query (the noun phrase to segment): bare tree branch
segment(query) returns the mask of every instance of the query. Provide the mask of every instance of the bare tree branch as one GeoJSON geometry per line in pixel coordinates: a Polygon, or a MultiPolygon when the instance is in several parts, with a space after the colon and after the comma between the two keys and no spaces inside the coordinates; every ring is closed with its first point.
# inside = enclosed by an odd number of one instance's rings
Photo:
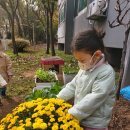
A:
{"type": "Polygon", "coordinates": [[[126,53],[127,47],[128,38],[130,34],[130,19],[128,19],[128,14],[130,10],[130,7],[127,5],[130,5],[130,0],[124,0],[120,1],[122,0],[117,0],[116,3],[115,11],[117,12],[117,16],[111,23],[109,20],[109,26],[112,28],[117,27],[122,25],[126,27],[125,34],[125,38],[123,44],[122,56],[120,69],[120,73],[118,87],[117,95],[117,99],[119,99],[120,91],[121,86],[124,73],[125,68],[124,68],[125,66],[124,65],[126,53]],[[128,20],[127,22],[125,19],[126,17],[128,20]]]}
{"type": "Polygon", "coordinates": [[[14,11],[15,14],[17,9],[18,9],[19,1],[20,0],[17,0],[16,5],[14,11]]]}
{"type": "Polygon", "coordinates": [[[108,21],[110,29],[111,28],[112,28],[120,26],[120,24],[118,23],[114,24],[115,22],[114,20],[111,24],[110,21],[108,21]]]}
{"type": "Polygon", "coordinates": [[[36,10],[35,12],[33,8],[32,10],[35,15],[39,20],[42,24],[44,26],[45,26],[45,22],[44,21],[40,16],[36,10]]]}
{"type": "Polygon", "coordinates": [[[120,20],[121,21],[123,21],[124,17],[127,15],[130,10],[130,8],[126,10],[126,11],[120,20]]]}
{"type": "MultiPolygon", "coordinates": [[[[125,5],[122,9],[122,12],[126,9],[128,5],[128,0],[125,5]]],[[[124,4],[126,2],[121,3],[124,4]]]]}
{"type": "Polygon", "coordinates": [[[5,10],[10,18],[12,18],[12,16],[9,10],[7,9],[6,2],[1,0],[0,3],[1,7],[5,10]]]}

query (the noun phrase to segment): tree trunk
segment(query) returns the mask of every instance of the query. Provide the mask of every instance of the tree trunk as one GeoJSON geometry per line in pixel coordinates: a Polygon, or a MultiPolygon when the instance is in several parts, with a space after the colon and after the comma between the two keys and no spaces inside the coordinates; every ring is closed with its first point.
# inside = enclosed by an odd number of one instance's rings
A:
{"type": "Polygon", "coordinates": [[[16,18],[18,29],[18,35],[19,37],[23,37],[23,34],[22,29],[20,24],[20,20],[19,19],[18,14],[16,14],[16,18]]]}
{"type": "Polygon", "coordinates": [[[53,13],[50,13],[50,40],[51,48],[51,52],[52,56],[53,56],[57,55],[55,53],[54,45],[53,34],[53,22],[52,24],[53,13]]]}
{"type": "Polygon", "coordinates": [[[50,42],[49,27],[49,13],[47,8],[47,12],[46,15],[47,13],[46,18],[46,37],[47,47],[46,54],[49,54],[50,42]]]}
{"type": "Polygon", "coordinates": [[[120,91],[121,88],[122,82],[124,71],[125,58],[127,49],[127,44],[130,32],[130,26],[129,26],[125,33],[125,39],[123,43],[122,57],[121,60],[120,71],[119,80],[117,92],[117,98],[119,101],[120,91]]]}
{"type": "Polygon", "coordinates": [[[18,53],[16,45],[15,36],[14,23],[14,15],[11,21],[12,27],[12,39],[13,49],[13,53],[18,55],[18,53]]]}
{"type": "Polygon", "coordinates": [[[24,26],[23,14],[21,14],[20,7],[21,6],[18,6],[18,10],[19,20],[21,25],[21,29],[22,31],[23,37],[25,37],[25,33],[24,26]]]}
{"type": "Polygon", "coordinates": [[[31,35],[30,31],[31,32],[29,20],[29,7],[27,2],[26,12],[27,10],[26,14],[27,12],[27,18],[28,30],[28,37],[31,44],[33,40],[31,36],[31,35]]]}

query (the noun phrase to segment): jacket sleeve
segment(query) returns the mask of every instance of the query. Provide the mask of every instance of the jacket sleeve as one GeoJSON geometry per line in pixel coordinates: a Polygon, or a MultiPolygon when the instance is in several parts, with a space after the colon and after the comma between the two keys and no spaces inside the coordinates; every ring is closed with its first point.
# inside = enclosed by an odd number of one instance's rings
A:
{"type": "Polygon", "coordinates": [[[75,86],[76,76],[74,79],[65,86],[66,87],[62,89],[57,96],[57,98],[60,98],[66,101],[67,101],[72,98],[74,97],[76,85],[75,86]]]}
{"type": "Polygon", "coordinates": [[[86,95],[81,101],[76,104],[71,108],[70,108],[68,112],[74,116],[79,120],[80,120],[84,119],[88,117],[98,108],[102,105],[109,95],[111,91],[112,92],[115,86],[115,75],[113,69],[112,71],[106,74],[102,74],[98,76],[94,83],[92,87],[92,93],[86,95]]]}
{"type": "Polygon", "coordinates": [[[7,83],[1,75],[0,76],[0,87],[2,87],[6,85],[7,85],[7,83]]]}
{"type": "Polygon", "coordinates": [[[8,76],[14,75],[12,73],[12,63],[9,57],[7,55],[5,56],[6,60],[7,72],[8,76]]]}
{"type": "Polygon", "coordinates": [[[62,89],[57,96],[57,98],[60,98],[66,101],[67,101],[75,96],[76,82],[78,76],[80,72],[81,74],[81,72],[80,70],[76,76],[75,76],[73,80],[66,85],[65,88],[62,89]]]}

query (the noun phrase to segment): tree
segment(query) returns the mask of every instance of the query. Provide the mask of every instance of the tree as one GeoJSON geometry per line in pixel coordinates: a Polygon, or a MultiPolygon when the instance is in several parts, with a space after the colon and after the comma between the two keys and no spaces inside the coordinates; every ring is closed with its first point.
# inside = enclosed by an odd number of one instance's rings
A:
{"type": "Polygon", "coordinates": [[[46,34],[46,41],[47,45],[46,54],[49,54],[50,43],[50,39],[49,35],[50,37],[49,32],[49,18],[48,3],[47,2],[39,0],[35,0],[37,1],[33,1],[33,5],[32,8],[33,12],[36,16],[38,20],[39,20],[42,25],[43,30],[46,34]],[[38,6],[38,7],[36,10],[35,8],[38,6]],[[35,4],[36,2],[36,6],[35,4]]]}
{"type": "Polygon", "coordinates": [[[120,26],[124,26],[126,30],[125,31],[125,38],[123,44],[122,59],[121,58],[120,73],[118,86],[117,95],[118,100],[119,98],[119,94],[121,86],[123,76],[124,72],[125,60],[127,48],[127,45],[128,39],[130,35],[130,0],[117,0],[116,3],[115,11],[117,12],[117,17],[111,22],[109,22],[109,26],[112,28],[114,28],[120,26]]]}
{"type": "Polygon", "coordinates": [[[50,25],[49,12],[49,0],[47,1],[42,0],[41,2],[43,6],[44,11],[46,18],[45,16],[45,20],[46,26],[45,24],[46,36],[47,47],[46,50],[46,54],[47,54],[51,53],[49,52],[50,48],[50,34],[49,30],[50,26],[48,25],[50,25]]]}
{"type": "MultiPolygon", "coordinates": [[[[41,27],[42,24],[42,29],[39,29],[41,30],[39,31],[44,30],[41,32],[45,32],[45,22],[44,17],[45,19],[45,15],[44,11],[45,12],[42,6],[42,4],[40,0],[25,0],[26,2],[26,16],[27,22],[28,32],[30,40],[31,41],[35,42],[34,41],[34,34],[33,36],[31,35],[35,33],[34,29],[35,30],[37,28],[41,27]]],[[[44,34],[46,33],[42,33],[44,34]]]]}
{"type": "MultiPolygon", "coordinates": [[[[45,12],[46,16],[46,35],[47,47],[46,54],[49,54],[50,43],[50,39],[49,26],[50,21],[49,20],[49,10],[48,5],[49,7],[49,1],[47,1],[47,4],[43,3],[44,6],[46,10],[45,12]]],[[[42,2],[43,2],[43,1],[42,0],[42,2]]]]}
{"type": "Polygon", "coordinates": [[[23,37],[26,37],[27,39],[27,34],[26,30],[28,29],[27,20],[26,14],[27,16],[27,14],[25,10],[26,10],[26,6],[24,0],[20,0],[19,3],[18,10],[17,11],[17,15],[18,15],[21,27],[21,30],[23,34],[22,33],[23,37]]]}
{"type": "Polygon", "coordinates": [[[32,0],[32,2],[34,5],[34,7],[37,5],[38,6],[38,10],[37,11],[43,12],[44,18],[44,22],[43,22],[36,11],[33,10],[35,14],[41,22],[45,28],[46,34],[46,38],[47,46],[46,53],[49,54],[49,50],[51,46],[51,53],[53,57],[55,55],[54,40],[54,29],[53,24],[54,18],[53,20],[54,14],[54,13],[57,7],[56,6],[57,0],[45,0],[47,1],[43,0],[32,0]],[[36,4],[35,6],[35,2],[36,4]]]}
{"type": "MultiPolygon", "coordinates": [[[[0,7],[0,28],[3,29],[4,29],[6,28],[2,25],[6,24],[5,20],[9,18],[8,17],[6,13],[3,9],[3,8],[0,7]]],[[[3,30],[1,30],[1,31],[2,31],[3,30]]]]}
{"type": "Polygon", "coordinates": [[[24,4],[22,0],[19,0],[19,4],[18,8],[16,12],[16,20],[18,28],[18,36],[23,37],[25,37],[23,26],[23,23],[24,13],[22,13],[24,6],[24,4]]]}
{"type": "Polygon", "coordinates": [[[49,30],[50,44],[50,46],[48,42],[47,46],[47,54],[49,51],[49,47],[51,47],[51,52],[52,56],[55,56],[54,39],[53,24],[53,20],[54,12],[56,8],[56,6],[57,0],[48,0],[46,1],[42,0],[42,2],[46,9],[47,23],[46,21],[47,27],[50,29],[45,31],[47,31],[47,34],[49,30]]]}
{"type": "Polygon", "coordinates": [[[15,28],[14,30],[15,24],[16,12],[19,4],[19,0],[0,0],[0,4],[1,6],[6,12],[7,13],[11,23],[12,33],[12,38],[13,48],[13,52],[14,54],[18,54],[17,47],[16,48],[15,34],[15,28]]]}
{"type": "Polygon", "coordinates": [[[21,25],[20,18],[18,12],[16,14],[16,20],[18,28],[18,35],[19,37],[23,37],[24,36],[23,31],[21,25]]]}
{"type": "Polygon", "coordinates": [[[32,32],[31,29],[30,16],[29,18],[30,11],[29,13],[30,9],[30,6],[29,5],[31,4],[31,0],[25,0],[26,2],[26,15],[27,21],[28,35],[30,43],[34,42],[33,41],[31,33],[32,32]]]}
{"type": "Polygon", "coordinates": [[[56,3],[55,3],[56,1],[55,0],[52,0],[50,1],[48,0],[49,2],[48,2],[49,5],[48,6],[49,7],[49,15],[50,15],[50,44],[51,44],[51,52],[52,52],[52,56],[55,56],[55,49],[54,50],[53,15],[54,15],[55,5],[56,3]],[[51,2],[49,3],[49,2],[51,2]]]}

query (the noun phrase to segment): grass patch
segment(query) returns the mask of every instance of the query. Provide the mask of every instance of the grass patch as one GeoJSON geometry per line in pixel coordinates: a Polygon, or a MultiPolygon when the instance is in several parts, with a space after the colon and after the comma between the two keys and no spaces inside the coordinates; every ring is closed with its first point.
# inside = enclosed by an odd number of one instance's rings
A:
{"type": "Polygon", "coordinates": [[[12,52],[12,50],[6,51],[6,52],[10,57],[12,61],[13,67],[13,76],[12,81],[8,84],[7,93],[8,95],[13,96],[18,96],[18,95],[22,97],[24,97],[30,93],[32,92],[32,88],[35,87],[34,78],[35,70],[39,67],[40,67],[39,61],[40,61],[41,56],[45,55],[44,54],[44,49],[42,48],[36,49],[36,50],[33,48],[30,49],[29,47],[29,51],[24,53],[19,53],[18,56],[14,55],[12,52]],[[32,73],[30,72],[34,73],[29,75],[31,75],[30,77],[26,77],[24,74],[25,72],[28,73],[32,73]]]}
{"type": "MultiPolygon", "coordinates": [[[[19,96],[23,98],[27,95],[33,92],[32,91],[32,90],[34,86],[35,88],[34,77],[36,69],[40,67],[40,64],[39,64],[41,57],[49,57],[50,55],[45,54],[45,48],[42,46],[35,48],[34,47],[30,47],[27,51],[23,53],[19,53],[18,56],[14,55],[11,50],[6,51],[6,55],[7,53],[10,57],[12,61],[13,65],[13,75],[14,75],[11,82],[8,84],[7,93],[10,96],[19,96]],[[29,72],[31,76],[27,77],[26,76],[29,72]]],[[[56,54],[65,60],[65,65],[72,64],[77,67],[76,61],[72,55],[68,55],[63,53],[65,52],[57,51],[56,49],[56,54]]]]}

